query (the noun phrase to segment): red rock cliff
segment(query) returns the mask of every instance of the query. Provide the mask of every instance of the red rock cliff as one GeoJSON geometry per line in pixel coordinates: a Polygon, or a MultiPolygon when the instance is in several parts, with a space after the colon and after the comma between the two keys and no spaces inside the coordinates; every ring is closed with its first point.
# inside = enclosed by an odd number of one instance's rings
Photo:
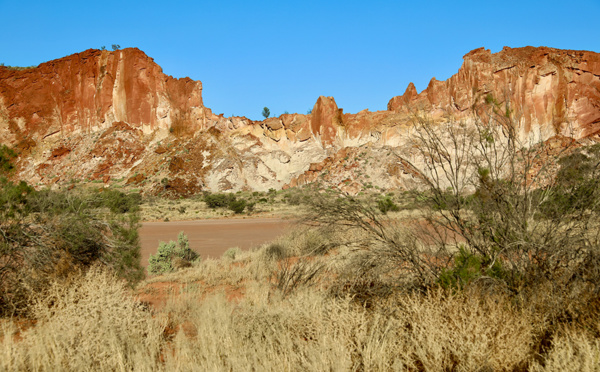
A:
{"type": "Polygon", "coordinates": [[[89,50],[41,64],[37,67],[22,70],[0,67],[0,140],[11,142],[27,137],[36,140],[57,133],[84,132],[100,127],[108,127],[114,122],[123,121],[146,132],[161,128],[184,124],[193,128],[203,116],[202,83],[188,78],[176,79],[164,74],[159,66],[152,59],[135,47],[114,51],[89,50]]]}
{"type": "Polygon", "coordinates": [[[388,110],[400,112],[406,110],[424,110],[433,114],[446,113],[467,115],[476,98],[490,93],[501,102],[509,100],[511,109],[520,114],[520,123],[524,131],[539,130],[547,137],[557,133],[570,134],[577,138],[588,136],[600,131],[600,54],[586,51],[562,50],[544,47],[505,48],[501,51],[494,54],[483,48],[473,50],[464,56],[464,62],[457,74],[445,81],[437,81],[434,77],[426,89],[419,94],[411,83],[403,96],[393,97],[388,104],[388,110]]]}

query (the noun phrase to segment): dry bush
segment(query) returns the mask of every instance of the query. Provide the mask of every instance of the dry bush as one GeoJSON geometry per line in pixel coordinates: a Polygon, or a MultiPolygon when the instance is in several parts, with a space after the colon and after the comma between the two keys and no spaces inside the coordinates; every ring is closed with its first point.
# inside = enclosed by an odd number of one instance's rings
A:
{"type": "Polygon", "coordinates": [[[273,272],[277,267],[277,262],[268,257],[265,253],[266,245],[256,250],[242,250],[238,252],[234,262],[230,258],[222,257],[218,259],[208,258],[201,261],[195,261],[190,267],[174,272],[150,278],[143,282],[141,286],[148,283],[165,282],[191,283],[196,282],[200,282],[210,287],[224,285],[230,285],[237,286],[246,281],[261,281],[267,283],[273,272]]]}
{"type": "Polygon", "coordinates": [[[591,337],[580,330],[576,330],[570,329],[553,341],[551,348],[544,357],[542,362],[533,362],[529,371],[536,372],[551,371],[574,372],[585,372],[600,371],[600,339],[591,337]]]}
{"type": "Polygon", "coordinates": [[[4,328],[4,341],[0,346],[5,357],[0,360],[0,369],[18,371],[25,370],[48,371],[117,370],[158,370],[163,326],[131,296],[126,284],[104,269],[95,266],[84,275],[71,278],[69,282],[57,281],[38,296],[32,308],[32,313],[37,321],[36,325],[20,334],[21,341],[13,341],[14,328],[4,328]]]}
{"type": "Polygon", "coordinates": [[[280,261],[278,269],[273,272],[273,279],[274,287],[281,292],[282,296],[287,296],[299,288],[315,285],[317,281],[325,269],[325,264],[319,260],[312,259],[307,257],[301,257],[299,258],[288,258],[280,261]]]}
{"type": "Polygon", "coordinates": [[[499,371],[509,371],[525,365],[530,357],[531,349],[535,334],[535,319],[531,313],[515,308],[507,297],[482,295],[478,293],[463,293],[451,296],[439,289],[426,295],[403,295],[398,297],[396,304],[405,328],[399,335],[406,344],[407,366],[420,370],[478,371],[482,370],[499,371]]]}
{"type": "Polygon", "coordinates": [[[480,295],[460,295],[450,296],[441,292],[394,296],[370,309],[355,305],[351,298],[333,299],[321,291],[298,289],[287,296],[269,295],[264,289],[264,284],[257,283],[248,287],[245,298],[235,303],[230,302],[222,295],[213,295],[199,303],[193,290],[170,305],[169,311],[177,316],[178,322],[185,325],[174,338],[171,351],[166,354],[165,369],[170,370],[203,370],[226,371],[232,370],[297,371],[315,370],[342,371],[439,370],[470,371],[481,370],[510,371],[527,366],[531,358],[535,319],[528,313],[517,310],[506,297],[484,297],[480,295]]]}
{"type": "Polygon", "coordinates": [[[240,255],[242,252],[242,250],[238,247],[231,247],[224,252],[222,256],[224,258],[231,261],[235,261],[240,255]]]}
{"type": "Polygon", "coordinates": [[[285,258],[287,254],[286,249],[282,244],[274,242],[275,243],[268,244],[265,246],[263,250],[264,258],[268,260],[279,260],[285,258]]]}
{"type": "Polygon", "coordinates": [[[308,227],[302,225],[298,225],[287,234],[276,240],[276,243],[280,245],[286,257],[295,256],[307,256],[322,255],[334,249],[344,242],[340,238],[339,233],[333,229],[327,227],[321,228],[308,227]]]}
{"type": "MultiPolygon", "coordinates": [[[[202,370],[225,371],[233,370],[288,371],[324,370],[339,371],[358,370],[352,366],[361,363],[352,361],[361,353],[356,349],[385,350],[385,346],[378,343],[381,339],[367,331],[369,322],[366,311],[352,308],[346,303],[325,302],[318,294],[306,292],[298,293],[282,301],[275,302],[264,295],[264,291],[259,290],[254,294],[249,294],[246,300],[236,305],[231,304],[222,296],[217,295],[209,298],[199,306],[192,307],[187,313],[189,322],[196,328],[195,336],[191,337],[181,330],[173,342],[173,354],[167,358],[165,365],[167,370],[202,370]]],[[[370,359],[379,363],[385,362],[389,358],[383,355],[373,355],[370,359]]],[[[377,370],[375,367],[364,370],[377,370]]]]}
{"type": "Polygon", "coordinates": [[[352,197],[338,192],[322,192],[316,191],[309,199],[310,210],[303,216],[303,222],[314,228],[336,232],[334,243],[338,246],[353,247],[356,256],[350,269],[360,276],[366,275],[375,268],[380,271],[386,271],[394,274],[399,282],[409,285],[422,288],[433,284],[439,275],[440,267],[438,261],[430,258],[440,256],[447,259],[447,252],[441,252],[435,247],[430,247],[419,241],[417,236],[407,227],[407,222],[393,218],[380,211],[375,202],[352,197]]]}

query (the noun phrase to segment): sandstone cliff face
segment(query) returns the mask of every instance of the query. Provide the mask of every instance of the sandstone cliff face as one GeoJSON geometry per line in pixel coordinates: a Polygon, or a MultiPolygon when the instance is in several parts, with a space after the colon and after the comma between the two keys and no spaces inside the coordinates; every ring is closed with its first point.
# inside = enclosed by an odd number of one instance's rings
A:
{"type": "Polygon", "coordinates": [[[419,94],[411,82],[404,95],[392,98],[388,104],[388,110],[402,112],[424,110],[435,116],[447,114],[466,116],[471,114],[470,107],[485,95],[490,94],[501,103],[509,101],[511,109],[517,114],[523,137],[535,131],[540,139],[547,139],[556,134],[571,136],[578,139],[593,135],[600,130],[600,54],[586,51],[561,50],[544,47],[505,48],[496,54],[482,48],[474,50],[464,56],[464,62],[457,74],[445,81],[438,81],[433,78],[426,89],[419,94]]]}
{"type": "Polygon", "coordinates": [[[138,49],[130,48],[112,52],[96,50],[90,50],[41,64],[37,67],[23,70],[14,70],[0,66],[0,125],[2,140],[11,142],[26,137],[36,141],[55,134],[66,135],[75,132],[87,132],[110,127],[113,122],[123,121],[147,134],[159,128],[168,129],[172,126],[185,126],[196,130],[204,116],[202,97],[202,83],[188,79],[175,79],[164,74],[155,62],[138,49]]]}
{"type": "Polygon", "coordinates": [[[432,80],[427,88],[419,94],[412,82],[403,95],[390,100],[387,111],[344,113],[332,97],[318,97],[310,115],[288,114],[258,122],[242,117],[224,117],[203,106],[201,82],[167,76],[153,60],[137,49],[126,49],[113,52],[90,50],[23,70],[0,67],[0,142],[13,146],[20,152],[17,177],[39,185],[56,185],[79,181],[129,184],[151,193],[167,192],[176,195],[190,195],[203,190],[224,191],[276,189],[320,182],[354,194],[364,188],[410,188],[421,181],[399,155],[409,159],[413,151],[410,141],[413,113],[421,111],[442,122],[447,114],[473,122],[471,106],[489,94],[502,103],[508,101],[519,123],[522,136],[546,140],[558,134],[580,138],[595,138],[600,128],[600,55],[596,53],[527,47],[515,49],[506,48],[495,54],[481,48],[468,53],[458,73],[446,81],[432,80]]]}
{"type": "MultiPolygon", "coordinates": [[[[213,114],[202,102],[202,84],[189,78],[175,79],[164,74],[155,62],[136,48],[113,51],[90,50],[45,63],[34,68],[20,69],[0,67],[0,141],[20,150],[19,171],[18,177],[36,184],[56,185],[66,182],[84,181],[125,182],[149,189],[165,190],[187,195],[203,190],[221,191],[226,190],[280,188],[294,176],[303,172],[310,162],[322,160],[327,155],[319,139],[321,131],[329,133],[332,123],[321,122],[315,137],[311,125],[311,116],[292,114],[257,123],[242,117],[228,118],[213,114]]],[[[317,111],[327,110],[316,104],[317,111]]]]}

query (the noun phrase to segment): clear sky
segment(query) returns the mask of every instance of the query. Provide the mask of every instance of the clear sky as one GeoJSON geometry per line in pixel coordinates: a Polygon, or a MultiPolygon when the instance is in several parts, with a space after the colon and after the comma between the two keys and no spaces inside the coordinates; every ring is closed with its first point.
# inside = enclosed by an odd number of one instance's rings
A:
{"type": "Polygon", "coordinates": [[[15,1],[0,0],[0,63],[18,66],[34,65],[88,49],[118,44],[122,47],[138,47],[155,60],[168,75],[202,80],[204,104],[214,112],[260,119],[263,106],[268,106],[274,116],[286,111],[303,113],[312,108],[319,95],[332,96],[344,111],[354,113],[366,108],[372,111],[385,109],[390,98],[403,93],[410,81],[414,82],[418,91],[424,90],[432,76],[443,81],[455,73],[462,63],[462,56],[471,50],[482,46],[496,53],[504,47],[543,46],[600,52],[600,32],[598,26],[600,0],[560,1],[378,1],[314,1],[310,0],[248,1],[229,0],[195,1],[112,1],[15,1]]]}

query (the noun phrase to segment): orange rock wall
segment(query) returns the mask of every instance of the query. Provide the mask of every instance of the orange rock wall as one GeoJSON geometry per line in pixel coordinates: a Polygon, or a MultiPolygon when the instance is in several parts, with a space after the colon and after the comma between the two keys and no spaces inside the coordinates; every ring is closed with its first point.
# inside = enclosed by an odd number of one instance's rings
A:
{"type": "Polygon", "coordinates": [[[89,50],[42,64],[35,68],[16,70],[0,66],[0,110],[3,114],[0,119],[6,121],[13,135],[38,138],[55,133],[67,133],[75,131],[89,131],[97,127],[107,127],[117,121],[122,121],[145,131],[151,131],[160,127],[167,128],[174,123],[183,121],[192,126],[198,125],[198,115],[203,109],[201,82],[187,78],[175,79],[164,74],[159,66],[152,59],[134,47],[116,51],[89,50]]]}
{"type": "Polygon", "coordinates": [[[457,74],[445,81],[438,81],[433,77],[427,88],[418,95],[412,82],[403,95],[392,98],[388,104],[388,110],[400,112],[407,111],[425,110],[435,115],[445,113],[464,115],[469,115],[471,106],[477,99],[489,94],[502,103],[508,101],[512,110],[519,115],[522,128],[525,132],[539,130],[545,133],[546,137],[556,134],[564,134],[579,138],[590,136],[600,130],[600,54],[586,51],[562,50],[544,47],[505,48],[501,51],[494,54],[483,48],[473,50],[464,56],[464,62],[457,74]]]}

